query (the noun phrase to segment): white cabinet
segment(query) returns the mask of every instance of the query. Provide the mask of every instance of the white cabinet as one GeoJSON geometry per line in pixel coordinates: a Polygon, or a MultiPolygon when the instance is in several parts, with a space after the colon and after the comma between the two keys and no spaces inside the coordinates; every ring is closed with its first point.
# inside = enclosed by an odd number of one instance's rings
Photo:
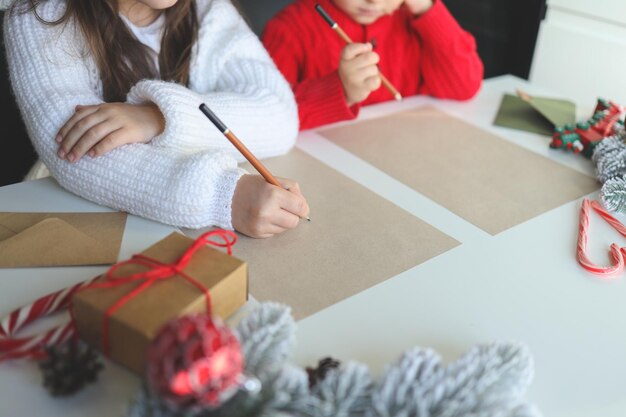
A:
{"type": "Polygon", "coordinates": [[[593,107],[597,97],[605,97],[626,106],[626,0],[549,0],[546,19],[541,23],[529,79],[534,84],[546,87],[576,101],[585,107],[593,107]]]}
{"type": "Polygon", "coordinates": [[[626,27],[626,1],[622,0],[548,0],[549,7],[559,10],[566,11],[572,14],[578,14],[590,18],[600,20],[604,20],[608,23],[612,23],[626,27]]]}

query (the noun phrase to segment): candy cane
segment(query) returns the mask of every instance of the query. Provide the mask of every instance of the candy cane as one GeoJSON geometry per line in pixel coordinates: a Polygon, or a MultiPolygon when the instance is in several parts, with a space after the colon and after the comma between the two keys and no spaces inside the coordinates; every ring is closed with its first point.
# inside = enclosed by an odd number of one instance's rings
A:
{"type": "Polygon", "coordinates": [[[625,266],[626,250],[615,243],[611,244],[609,254],[612,264],[606,267],[595,265],[589,258],[586,253],[588,237],[587,233],[589,226],[589,211],[593,209],[608,223],[621,234],[626,237],[626,227],[603,208],[602,208],[598,202],[584,199],[581,207],[579,227],[579,234],[577,246],[577,254],[578,262],[588,271],[606,278],[610,278],[623,271],[625,266]]]}
{"type": "Polygon", "coordinates": [[[19,338],[15,337],[17,332],[38,319],[69,308],[72,297],[79,290],[89,285],[99,277],[80,283],[60,291],[44,296],[33,303],[15,310],[0,320],[0,362],[10,359],[29,357],[38,358],[45,355],[45,347],[64,342],[72,337],[76,331],[71,318],[65,323],[40,334],[28,337],[19,338]]]}

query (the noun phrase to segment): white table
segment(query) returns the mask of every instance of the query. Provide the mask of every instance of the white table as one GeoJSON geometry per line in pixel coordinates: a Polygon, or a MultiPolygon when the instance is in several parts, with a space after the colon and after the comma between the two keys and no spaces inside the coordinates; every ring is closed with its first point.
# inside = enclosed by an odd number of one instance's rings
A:
{"type": "MultiPolygon", "coordinates": [[[[605,283],[579,268],[575,256],[580,201],[571,202],[492,237],[487,233],[309,130],[301,134],[296,146],[463,243],[460,246],[299,322],[297,340],[293,361],[301,365],[313,365],[324,355],[367,363],[375,376],[407,349],[417,345],[436,349],[448,361],[455,359],[474,345],[499,340],[512,340],[526,343],[535,357],[536,376],[528,397],[549,417],[626,416],[626,320],[626,276],[605,283]]],[[[0,416],[122,416],[127,403],[135,394],[140,380],[118,366],[108,363],[99,383],[66,400],[50,399],[40,384],[38,372],[33,364],[24,361],[0,365],[0,416]]],[[[491,126],[503,91],[511,93],[520,87],[532,94],[550,94],[514,77],[506,76],[486,81],[478,97],[467,103],[437,101],[422,97],[365,108],[359,118],[370,118],[426,104],[432,105],[526,148],[593,176],[592,163],[579,155],[549,149],[547,137],[491,126]]],[[[104,266],[44,269],[0,269],[0,315],[37,297],[104,271],[104,266]]],[[[102,211],[107,210],[62,191],[52,180],[43,180],[0,188],[0,211],[102,211]]],[[[171,228],[130,215],[120,257],[128,257],[171,232],[171,228]]],[[[607,261],[608,244],[624,239],[595,217],[591,224],[590,255],[599,262],[607,261]]],[[[580,109],[580,117],[588,116],[592,108],[580,109]]]]}

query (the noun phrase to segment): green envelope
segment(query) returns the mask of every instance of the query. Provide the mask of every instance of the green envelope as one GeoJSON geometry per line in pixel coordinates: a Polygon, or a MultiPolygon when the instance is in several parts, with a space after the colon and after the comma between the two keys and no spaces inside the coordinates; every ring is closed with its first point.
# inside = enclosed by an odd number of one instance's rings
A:
{"type": "Polygon", "coordinates": [[[573,102],[566,100],[542,97],[530,97],[526,100],[511,94],[504,94],[498,112],[494,121],[494,125],[541,134],[548,136],[552,136],[555,126],[562,126],[566,124],[575,124],[576,120],[576,107],[573,102]]]}

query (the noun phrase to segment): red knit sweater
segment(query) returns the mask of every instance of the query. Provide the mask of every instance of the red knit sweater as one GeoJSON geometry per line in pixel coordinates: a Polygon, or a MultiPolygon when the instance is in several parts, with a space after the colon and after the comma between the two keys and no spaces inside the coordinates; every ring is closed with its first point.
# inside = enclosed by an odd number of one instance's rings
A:
{"type": "Polygon", "coordinates": [[[394,99],[388,90],[382,87],[371,93],[365,101],[351,107],[347,106],[342,84],[337,72],[341,51],[345,44],[318,14],[314,8],[316,3],[320,3],[353,41],[362,43],[374,41],[376,46],[375,50],[380,56],[379,66],[382,72],[399,91],[404,96],[423,94],[435,97],[461,100],[470,98],[479,90],[483,76],[483,65],[477,54],[474,38],[460,27],[441,0],[435,0],[434,5],[422,15],[415,18],[404,5],[392,15],[384,16],[369,25],[358,24],[329,0],[296,0],[268,22],[262,37],[263,42],[278,67],[293,88],[298,105],[301,129],[306,129],[333,122],[355,118],[361,106],[394,99]]]}

